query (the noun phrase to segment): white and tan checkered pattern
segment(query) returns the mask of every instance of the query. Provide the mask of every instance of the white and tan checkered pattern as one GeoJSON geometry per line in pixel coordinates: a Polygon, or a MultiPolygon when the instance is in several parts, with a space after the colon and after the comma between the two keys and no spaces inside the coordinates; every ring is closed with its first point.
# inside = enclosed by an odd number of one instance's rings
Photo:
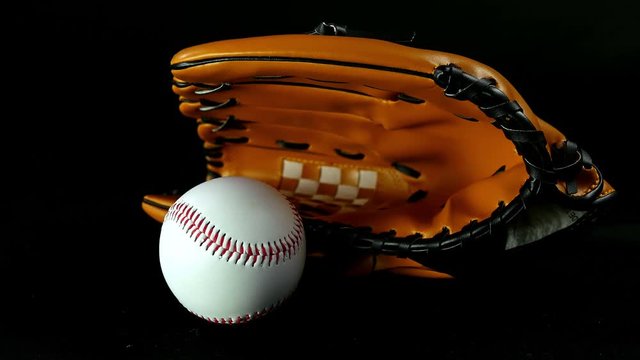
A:
{"type": "Polygon", "coordinates": [[[356,169],[349,167],[328,166],[312,163],[305,163],[293,160],[283,160],[282,175],[279,188],[280,192],[296,201],[305,210],[311,208],[322,214],[331,214],[339,212],[351,211],[366,204],[374,195],[378,179],[378,172],[371,170],[356,169]]]}

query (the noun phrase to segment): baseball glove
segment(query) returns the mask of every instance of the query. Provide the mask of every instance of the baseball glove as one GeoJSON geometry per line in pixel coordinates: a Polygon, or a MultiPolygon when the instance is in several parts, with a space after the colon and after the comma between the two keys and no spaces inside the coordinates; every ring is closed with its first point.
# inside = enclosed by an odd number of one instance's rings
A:
{"type": "MultiPolygon", "coordinates": [[[[290,198],[303,215],[311,254],[349,254],[353,269],[386,270],[416,276],[447,276],[451,273],[435,266],[444,255],[471,249],[510,249],[532,242],[591,218],[600,204],[613,197],[614,191],[583,149],[565,138],[561,132],[537,117],[510,83],[496,71],[480,63],[458,55],[426,50],[350,32],[344,27],[323,23],[311,34],[267,36],[220,41],[187,48],[172,58],[173,90],[179,97],[179,108],[183,115],[196,120],[198,136],[203,140],[208,179],[223,176],[247,176],[268,183],[290,198]]],[[[141,205],[150,216],[159,221],[179,195],[147,195],[141,205]]]]}

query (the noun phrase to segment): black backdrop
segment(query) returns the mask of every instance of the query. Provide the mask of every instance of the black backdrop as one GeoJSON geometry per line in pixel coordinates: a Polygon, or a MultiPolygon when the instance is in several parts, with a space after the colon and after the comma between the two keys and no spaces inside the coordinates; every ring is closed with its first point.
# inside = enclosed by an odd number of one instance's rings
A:
{"type": "Polygon", "coordinates": [[[0,310],[0,358],[13,359],[147,359],[204,359],[212,358],[378,356],[398,358],[595,359],[640,359],[640,296],[639,213],[634,171],[638,152],[634,127],[638,120],[639,43],[638,6],[615,0],[597,4],[535,1],[525,5],[504,0],[485,4],[476,1],[396,3],[387,6],[298,2],[288,4],[225,2],[186,2],[142,5],[105,2],[70,5],[24,1],[3,11],[3,74],[5,90],[2,122],[5,199],[0,220],[4,231],[0,245],[0,275],[3,304],[0,310]],[[179,115],[168,66],[171,56],[184,47],[226,38],[310,31],[320,21],[348,24],[352,28],[399,33],[417,32],[416,46],[460,54],[490,65],[511,81],[537,113],[587,149],[622,196],[612,213],[595,226],[513,255],[502,264],[486,264],[473,280],[438,282],[394,277],[342,278],[325,272],[324,265],[310,264],[297,292],[288,305],[264,320],[245,326],[223,329],[203,322],[184,311],[168,291],[160,272],[156,248],[160,226],[145,216],[139,206],[143,194],[189,188],[204,179],[204,168],[194,123],[179,115]]]}

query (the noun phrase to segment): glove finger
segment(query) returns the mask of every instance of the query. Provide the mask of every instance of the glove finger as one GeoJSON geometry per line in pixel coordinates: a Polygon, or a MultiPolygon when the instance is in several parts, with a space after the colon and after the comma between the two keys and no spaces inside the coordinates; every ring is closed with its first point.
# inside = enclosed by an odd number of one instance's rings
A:
{"type": "MultiPolygon", "coordinates": [[[[397,99],[379,98],[368,94],[352,93],[333,89],[305,87],[285,83],[278,85],[257,83],[252,85],[233,84],[231,90],[205,95],[197,95],[193,93],[181,94],[182,103],[179,108],[186,116],[197,118],[217,113],[222,109],[226,109],[238,115],[242,112],[244,118],[260,121],[274,121],[274,118],[264,119],[264,109],[280,109],[338,113],[361,118],[360,122],[371,122],[381,124],[388,129],[413,126],[432,121],[439,121],[442,117],[449,114],[429,103],[416,104],[397,99]]],[[[306,127],[316,125],[307,122],[306,127]]]]}
{"type": "MultiPolygon", "coordinates": [[[[473,105],[444,96],[442,89],[435,85],[433,78],[433,70],[440,65],[456,64],[475,77],[495,79],[498,87],[510,98],[518,101],[534,125],[538,125],[537,120],[522,98],[506,79],[489,67],[462,56],[408,47],[372,39],[305,35],[285,35],[248,39],[238,39],[205,44],[183,50],[172,59],[174,77],[180,83],[217,85],[225,83],[245,82],[266,79],[285,80],[289,83],[307,83],[311,81],[329,87],[350,91],[356,89],[366,93],[367,89],[380,89],[395,94],[396,99],[414,99],[418,102],[429,102],[451,113],[486,121],[491,120],[473,105]]],[[[386,128],[400,127],[403,119],[397,120],[390,118],[386,128]]]]}
{"type": "MultiPolygon", "coordinates": [[[[502,168],[509,168],[522,162],[519,156],[513,150],[513,145],[488,125],[476,123],[473,127],[486,127],[481,131],[469,131],[466,124],[460,122],[443,126],[430,125],[411,129],[404,129],[393,131],[384,131],[379,127],[367,132],[351,129],[347,125],[340,135],[336,131],[324,132],[309,128],[276,126],[260,123],[248,124],[246,129],[215,131],[216,127],[209,124],[201,124],[198,129],[199,136],[206,142],[220,145],[253,147],[257,151],[268,148],[289,152],[295,157],[315,157],[319,156],[332,157],[334,162],[348,163],[352,166],[372,166],[393,168],[407,181],[420,182],[422,187],[429,188],[431,192],[449,192],[490,175],[502,168]],[[451,178],[436,175],[450,172],[454,167],[457,175],[451,178]],[[452,137],[450,131],[458,132],[459,136],[452,137]],[[379,144],[375,149],[366,144],[379,144]],[[474,136],[479,133],[484,136],[474,136]]],[[[220,146],[214,153],[217,159],[211,161],[235,161],[231,159],[220,159],[225,153],[220,146]]]]}
{"type": "MultiPolygon", "coordinates": [[[[411,168],[417,170],[410,172],[414,174],[430,171],[428,162],[453,164],[460,163],[461,167],[468,170],[484,167],[479,171],[468,171],[481,177],[503,165],[507,166],[522,161],[513,150],[513,144],[504,138],[503,134],[487,124],[465,121],[436,107],[426,110],[422,116],[423,124],[408,128],[386,129],[368,120],[342,112],[312,111],[295,110],[251,104],[251,101],[260,102],[260,96],[250,99],[249,104],[239,103],[235,105],[206,111],[213,117],[204,117],[200,109],[204,106],[199,102],[183,102],[180,109],[185,115],[196,118],[200,116],[199,136],[204,140],[215,143],[220,138],[230,138],[235,142],[243,139],[254,145],[270,147],[292,143],[291,149],[299,149],[326,154],[345,155],[349,158],[375,159],[374,164],[390,166],[395,163],[405,164],[404,169],[411,168]],[[222,123],[235,124],[232,131],[219,131],[231,127],[222,123]],[[378,144],[374,150],[370,144],[378,144]],[[266,128],[259,124],[270,124],[266,128]],[[444,147],[451,151],[443,152],[444,147]],[[278,134],[286,134],[286,138],[278,134]],[[451,136],[452,132],[458,135],[451,136]]],[[[458,177],[472,182],[479,177],[462,174],[458,177]]],[[[274,90],[277,99],[288,99],[287,95],[274,90]]],[[[217,99],[217,103],[224,103],[224,99],[217,99]]],[[[310,104],[315,102],[305,98],[310,104]]]]}
{"type": "Polygon", "coordinates": [[[159,222],[163,222],[166,214],[170,206],[178,199],[179,195],[166,195],[150,194],[143,197],[142,206],[143,211],[153,219],[159,222]]]}

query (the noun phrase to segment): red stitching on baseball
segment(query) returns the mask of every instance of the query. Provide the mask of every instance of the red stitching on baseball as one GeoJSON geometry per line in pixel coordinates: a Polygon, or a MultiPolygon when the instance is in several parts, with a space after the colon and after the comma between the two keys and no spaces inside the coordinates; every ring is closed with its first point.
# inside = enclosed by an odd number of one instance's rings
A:
{"type": "Polygon", "coordinates": [[[188,309],[187,310],[194,315],[199,317],[202,319],[212,323],[219,324],[238,324],[247,322],[264,316],[275,309],[286,300],[286,298],[279,300],[273,304],[260,310],[250,314],[245,314],[244,316],[228,317],[210,317],[198,314],[188,309]]]}
{"type": "MultiPolygon", "coordinates": [[[[274,242],[268,242],[266,249],[263,243],[259,248],[256,244],[239,243],[235,240],[225,235],[192,206],[185,203],[176,203],[170,207],[165,219],[176,222],[196,242],[202,235],[203,239],[198,246],[202,246],[206,241],[205,251],[209,251],[209,248],[213,245],[211,252],[213,256],[221,248],[220,258],[228,262],[235,255],[235,263],[240,263],[245,266],[264,265],[267,261],[267,266],[271,266],[274,255],[275,257],[275,265],[292,258],[297,252],[300,247],[304,230],[301,218],[293,204],[289,202],[294,215],[294,226],[290,233],[274,242]],[[225,253],[229,255],[224,257],[225,253]]],[[[286,297],[259,311],[241,316],[222,318],[204,316],[187,309],[191,313],[207,321],[218,324],[235,324],[244,323],[264,316],[279,306],[288,297],[286,297]]]]}
{"type": "MultiPolygon", "coordinates": [[[[289,202],[294,215],[294,224],[292,230],[286,236],[266,245],[239,243],[237,239],[233,239],[222,232],[194,207],[184,202],[172,204],[166,216],[166,220],[173,221],[180,225],[187,235],[196,243],[202,237],[199,247],[206,243],[205,251],[210,251],[212,255],[216,255],[228,262],[235,256],[235,263],[247,266],[265,265],[270,266],[282,263],[296,254],[301,244],[303,232],[302,221],[293,204],[289,202]]],[[[228,322],[235,319],[227,318],[223,320],[228,322]]]]}

